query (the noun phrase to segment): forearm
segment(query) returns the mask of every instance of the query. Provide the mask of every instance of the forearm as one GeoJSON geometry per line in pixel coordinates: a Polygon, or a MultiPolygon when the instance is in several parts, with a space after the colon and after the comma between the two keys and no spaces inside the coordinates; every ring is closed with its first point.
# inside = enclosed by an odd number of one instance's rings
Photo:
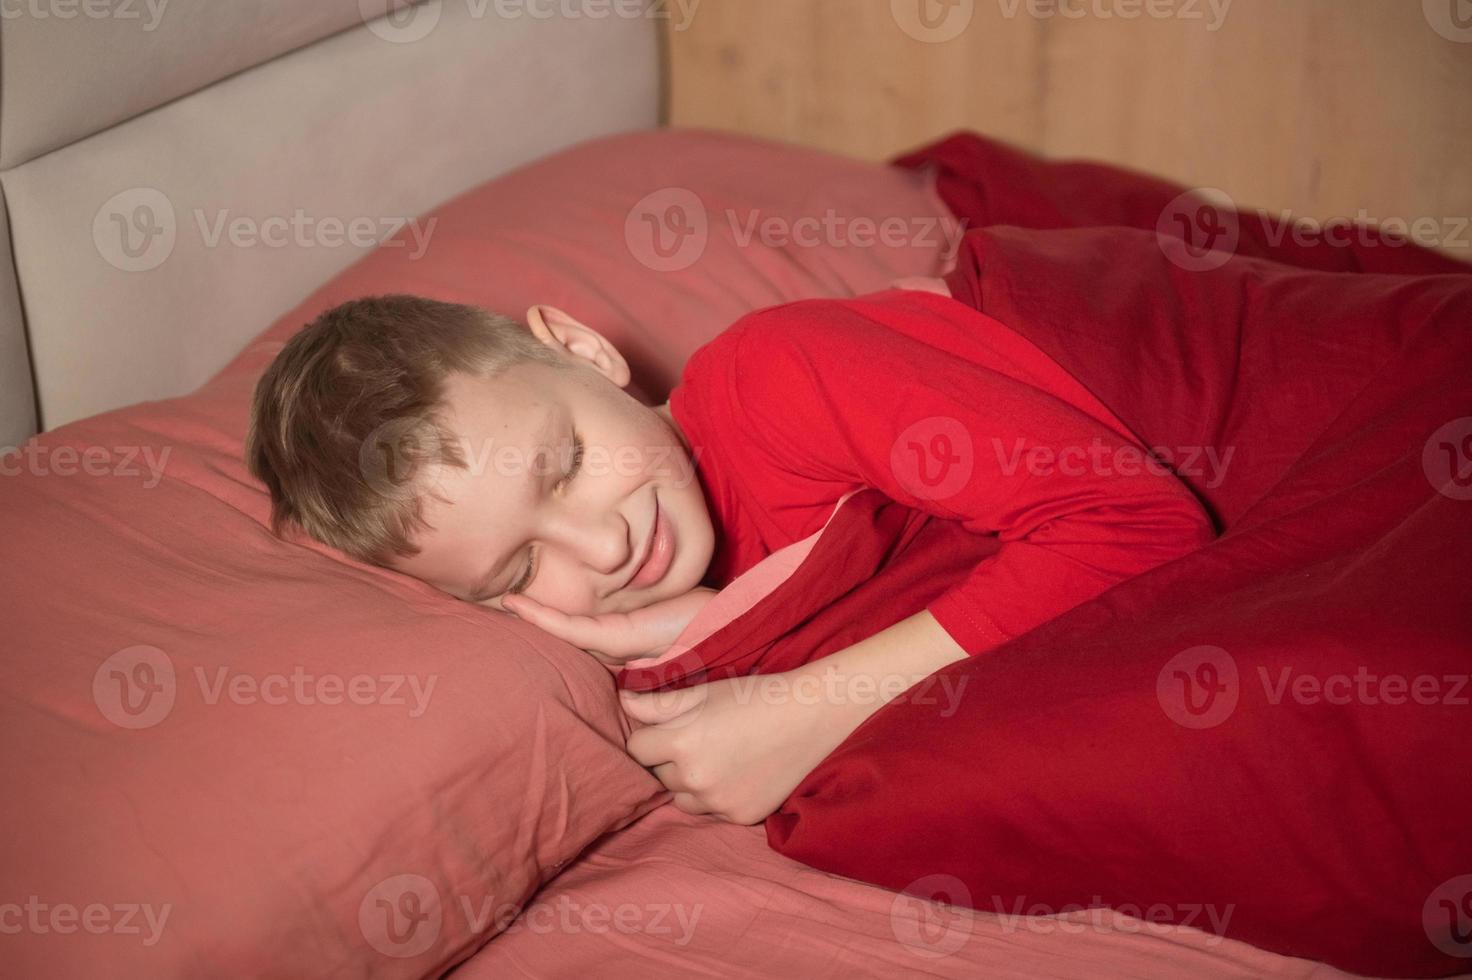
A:
{"type": "Polygon", "coordinates": [[[788,672],[794,694],[816,689],[819,738],[835,747],[879,708],[940,669],[969,656],[925,609],[851,646],[788,672]]]}

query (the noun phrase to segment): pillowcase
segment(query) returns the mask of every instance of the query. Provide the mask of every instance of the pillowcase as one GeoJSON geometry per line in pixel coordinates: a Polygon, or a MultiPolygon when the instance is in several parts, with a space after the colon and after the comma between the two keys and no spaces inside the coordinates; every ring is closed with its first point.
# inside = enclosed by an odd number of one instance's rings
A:
{"type": "Polygon", "coordinates": [[[864,292],[942,267],[944,209],[921,176],[796,148],[707,132],[637,132],[582,145],[487,183],[438,209],[423,253],[408,238],[389,241],[287,313],[197,393],[91,417],[40,436],[0,460],[0,525],[5,663],[0,734],[7,746],[0,812],[11,829],[0,858],[0,904],[7,966],[18,975],[230,975],[415,977],[441,974],[505,926],[526,898],[597,836],[623,826],[666,798],[656,780],[622,751],[628,731],[606,670],[587,655],[515,618],[464,603],[406,576],[355,562],[318,543],[271,536],[268,497],[240,459],[254,382],[287,338],[322,310],[354,296],[406,291],[520,315],[533,302],[558,304],[602,331],[628,355],[647,399],[663,398],[688,353],[749,309],[787,300],[864,292]],[[854,239],[855,224],[930,229],[932,237],[854,239]]]}
{"type": "Polygon", "coordinates": [[[690,354],[739,317],[753,310],[801,298],[857,295],[886,287],[893,279],[936,274],[952,261],[965,228],[938,198],[929,176],[777,143],[699,130],[666,130],[603,139],[515,171],[464,194],[420,221],[431,241],[423,259],[407,233],[389,241],[281,319],[221,374],[237,377],[319,311],[365,292],[403,291],[480,305],[518,318],[533,301],[563,307],[611,339],[630,363],[635,385],[653,401],[664,401],[690,354]]]}

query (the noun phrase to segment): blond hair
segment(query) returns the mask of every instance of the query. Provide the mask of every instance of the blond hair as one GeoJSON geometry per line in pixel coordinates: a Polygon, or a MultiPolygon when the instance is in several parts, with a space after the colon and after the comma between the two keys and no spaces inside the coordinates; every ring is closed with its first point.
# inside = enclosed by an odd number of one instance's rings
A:
{"type": "Polygon", "coordinates": [[[278,536],[289,523],[358,560],[385,566],[392,558],[418,554],[411,538],[425,525],[418,477],[425,463],[466,466],[441,415],[446,380],[453,371],[491,379],[520,362],[564,364],[563,356],[537,339],[523,324],[477,307],[406,295],[382,295],[351,300],[326,311],[290,338],[255,387],[245,455],[250,472],[267,486],[272,500],[271,527],[278,536]]]}

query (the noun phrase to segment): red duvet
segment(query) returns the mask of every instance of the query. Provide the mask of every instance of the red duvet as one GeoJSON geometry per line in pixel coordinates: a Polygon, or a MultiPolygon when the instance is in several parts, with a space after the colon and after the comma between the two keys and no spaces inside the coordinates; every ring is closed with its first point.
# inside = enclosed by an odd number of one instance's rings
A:
{"type": "MultiPolygon", "coordinates": [[[[827,871],[1003,914],[1056,912],[1097,905],[1131,908],[1363,974],[1436,976],[1472,969],[1472,777],[1466,759],[1472,724],[1472,275],[1451,260],[1367,231],[1315,242],[1272,223],[1180,198],[1180,187],[1095,165],[1049,164],[965,134],[901,159],[902,166],[935,166],[940,193],[971,228],[948,282],[955,296],[1022,334],[1076,377],[1199,495],[1224,533],[1209,546],[1125,583],[991,652],[956,663],[879,711],[812,773],[766,824],[773,849],[827,871]],[[1234,228],[1212,253],[1191,229],[1234,228]]],[[[644,690],[789,667],[825,655],[916,611],[999,547],[996,540],[901,506],[870,489],[846,500],[800,566],[770,594],[676,660],[623,674],[623,686],[644,690]]]]}

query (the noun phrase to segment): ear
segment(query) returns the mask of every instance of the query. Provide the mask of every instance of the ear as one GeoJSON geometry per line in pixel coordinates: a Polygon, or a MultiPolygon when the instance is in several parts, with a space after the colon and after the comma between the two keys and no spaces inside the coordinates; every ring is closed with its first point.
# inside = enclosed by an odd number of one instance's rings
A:
{"type": "Polygon", "coordinates": [[[616,347],[598,332],[560,309],[545,305],[536,305],[528,309],[526,317],[529,329],[541,341],[588,365],[620,388],[626,387],[629,383],[631,375],[628,365],[616,347]]]}

